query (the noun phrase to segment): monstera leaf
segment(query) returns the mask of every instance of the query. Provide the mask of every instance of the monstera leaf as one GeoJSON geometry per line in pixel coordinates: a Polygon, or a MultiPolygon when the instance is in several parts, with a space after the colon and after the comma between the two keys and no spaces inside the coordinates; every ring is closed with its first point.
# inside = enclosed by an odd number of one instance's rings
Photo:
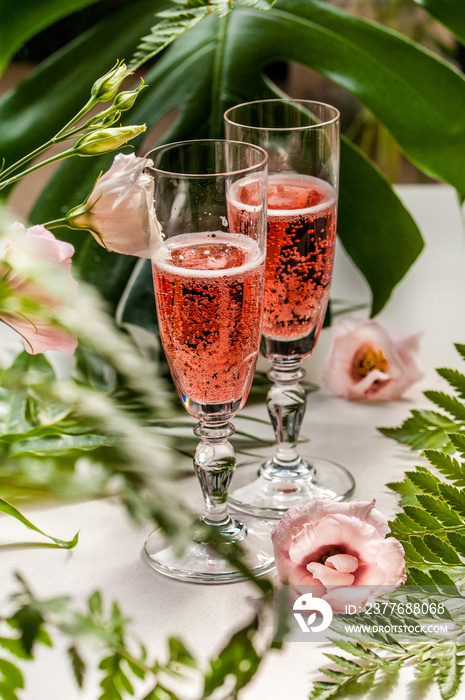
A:
{"type": "MultiPolygon", "coordinates": [[[[222,114],[232,104],[282,94],[264,73],[267,66],[278,61],[296,62],[315,70],[349,91],[379,119],[395,138],[406,156],[424,172],[454,185],[461,197],[465,196],[465,170],[462,163],[465,150],[465,79],[457,70],[409,40],[374,23],[350,16],[326,3],[313,0],[280,0],[268,10],[235,1],[228,14],[211,14],[177,39],[143,75],[149,85],[126,118],[127,123],[146,123],[148,131],[169,113],[174,117],[162,138],[164,142],[204,136],[223,136],[222,114]]],[[[51,135],[85,100],[92,82],[118,58],[129,58],[135,52],[140,65],[144,60],[141,41],[160,20],[152,15],[166,6],[157,0],[134,0],[55,56],[0,103],[0,124],[8,126],[0,131],[0,152],[12,160],[41,141],[43,135],[51,135]]],[[[342,140],[340,205],[338,231],[340,240],[368,282],[372,292],[372,315],[377,314],[421,251],[423,242],[414,222],[378,169],[349,142],[342,140]]],[[[129,277],[135,291],[126,290],[120,318],[154,328],[150,276],[145,268],[141,281],[132,276],[135,260],[106,253],[90,237],[63,229],[59,233],[77,247],[77,261],[84,276],[103,290],[107,299],[116,307],[129,277]],[[147,285],[147,311],[145,319],[139,304],[147,285]]],[[[111,157],[68,160],[53,177],[37,201],[30,218],[35,222],[46,222],[84,199],[99,172],[107,168],[111,157]]],[[[425,0],[421,3],[449,27],[463,9],[461,0],[448,0],[446,12],[436,0],[425,0]]],[[[463,33],[459,19],[457,37],[463,33]]]]}
{"type": "Polygon", "coordinates": [[[98,0],[69,0],[65,3],[61,0],[21,0],[21,2],[8,2],[8,0],[1,0],[0,5],[1,14],[0,31],[0,73],[14,53],[20,48],[21,44],[41,30],[61,18],[96,2],[98,0]]]}
{"type": "Polygon", "coordinates": [[[422,7],[431,15],[448,28],[455,37],[463,44],[465,44],[465,14],[463,10],[463,3],[459,0],[414,0],[418,5],[422,7]]]}

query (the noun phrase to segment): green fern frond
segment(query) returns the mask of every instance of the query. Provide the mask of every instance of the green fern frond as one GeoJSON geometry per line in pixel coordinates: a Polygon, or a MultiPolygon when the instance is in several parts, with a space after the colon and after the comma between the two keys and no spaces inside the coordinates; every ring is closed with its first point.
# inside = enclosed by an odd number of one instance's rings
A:
{"type": "MultiPolygon", "coordinates": [[[[234,0],[171,0],[172,5],[169,9],[158,12],[155,16],[158,21],[151,29],[151,33],[141,38],[140,42],[128,66],[130,70],[134,70],[153,58],[186,32],[194,27],[211,14],[215,14],[221,18],[226,17],[233,10],[234,0]]],[[[241,4],[262,11],[269,10],[274,4],[275,0],[241,0],[241,4]]]]}
{"type": "Polygon", "coordinates": [[[442,392],[430,390],[432,391],[425,391],[424,395],[437,406],[445,411],[462,424],[465,422],[465,404],[456,398],[448,395],[442,392]]]}
{"type": "Polygon", "coordinates": [[[159,13],[160,21],[151,28],[151,33],[141,39],[139,44],[128,66],[130,70],[134,70],[153,58],[183,34],[194,27],[201,21],[211,13],[210,3],[205,3],[205,5],[182,11],[167,11],[159,13]]]}
{"type": "Polygon", "coordinates": [[[460,398],[465,399],[465,375],[458,371],[458,370],[446,368],[439,368],[435,371],[452,386],[458,393],[460,398]]]}

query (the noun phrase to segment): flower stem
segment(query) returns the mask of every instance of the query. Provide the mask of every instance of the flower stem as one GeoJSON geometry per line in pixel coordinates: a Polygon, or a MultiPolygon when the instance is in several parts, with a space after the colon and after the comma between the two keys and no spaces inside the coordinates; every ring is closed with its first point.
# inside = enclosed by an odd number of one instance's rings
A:
{"type": "Polygon", "coordinates": [[[65,217],[61,219],[53,220],[49,222],[47,222],[43,224],[45,228],[49,229],[56,228],[62,226],[69,226],[65,217]]]}
{"type": "Polygon", "coordinates": [[[64,138],[68,138],[68,133],[70,128],[74,126],[85,114],[87,114],[98,101],[93,97],[91,97],[83,108],[55,135],[55,139],[59,138],[61,140],[64,138]]]}
{"type": "MultiPolygon", "coordinates": [[[[9,179],[5,181],[3,179],[53,146],[58,144],[75,136],[81,131],[82,127],[71,129],[96,103],[95,99],[91,98],[75,117],[74,117],[52,138],[16,162],[0,173],[0,180],[4,181],[0,183],[0,188],[2,188],[7,184],[11,184],[16,181],[9,179]]],[[[16,178],[18,179],[24,175],[32,171],[30,170],[25,170],[16,178]]],[[[50,161],[44,161],[37,167],[41,167],[50,161]]]]}
{"type": "MultiPolygon", "coordinates": [[[[14,176],[7,179],[0,183],[0,190],[16,182],[26,175],[31,173],[45,166],[64,159],[74,154],[74,149],[69,149],[61,153],[51,157],[32,166],[14,176]]],[[[41,152],[46,149],[44,147],[41,149],[37,149],[37,152],[41,152]]],[[[17,165],[11,167],[16,170],[17,165]]]]}

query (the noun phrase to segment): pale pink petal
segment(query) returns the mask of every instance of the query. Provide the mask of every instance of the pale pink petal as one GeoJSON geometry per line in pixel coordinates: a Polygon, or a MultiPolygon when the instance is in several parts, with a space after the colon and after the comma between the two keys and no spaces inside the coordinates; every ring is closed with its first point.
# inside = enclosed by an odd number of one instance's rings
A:
{"type": "Polygon", "coordinates": [[[353,614],[362,612],[364,608],[371,591],[371,587],[354,585],[346,587],[334,588],[329,590],[321,597],[331,605],[333,612],[338,613],[348,613],[353,614]],[[350,605],[355,607],[355,611],[353,608],[346,609],[350,605]]]}
{"type": "Polygon", "coordinates": [[[368,544],[379,541],[380,537],[372,525],[355,517],[334,514],[325,517],[313,526],[304,525],[298,533],[294,534],[288,550],[290,558],[297,564],[303,564],[309,561],[318,561],[323,555],[327,555],[333,548],[338,549],[340,553],[355,555],[358,559],[363,559],[363,553],[368,544]]]}
{"type": "Polygon", "coordinates": [[[368,593],[383,586],[382,593],[388,585],[391,591],[405,580],[405,566],[403,549],[399,542],[393,538],[384,539],[390,528],[386,519],[375,507],[375,501],[355,501],[347,503],[339,503],[326,497],[304,506],[292,508],[285,514],[272,534],[278,581],[295,585],[320,584],[325,587],[352,588],[363,584],[368,587],[368,593]]]}
{"type": "MultiPolygon", "coordinates": [[[[37,225],[26,230],[22,224],[17,222],[9,228],[14,235],[2,247],[2,259],[12,264],[13,268],[7,275],[6,280],[11,294],[19,297],[29,297],[46,310],[57,312],[63,307],[64,299],[69,298],[75,291],[78,285],[71,275],[71,259],[75,249],[71,244],[59,240],[43,226],[37,225]],[[21,275],[14,268],[14,254],[27,255],[34,259],[45,261],[55,266],[63,281],[62,295],[58,298],[53,296],[50,291],[35,280],[21,275]],[[23,250],[18,244],[22,236],[28,246],[23,250]]],[[[73,335],[43,318],[32,314],[26,316],[4,312],[0,318],[22,336],[25,350],[32,354],[55,350],[67,353],[73,353],[77,345],[77,340],[73,335]]]]}
{"type": "Polygon", "coordinates": [[[276,574],[279,583],[291,585],[316,585],[320,582],[315,581],[314,577],[303,567],[297,565],[284,555],[280,557],[275,557],[276,565],[276,574]]]}
{"type": "Polygon", "coordinates": [[[392,334],[396,349],[405,367],[404,376],[404,391],[414,383],[418,381],[425,375],[421,364],[420,349],[420,341],[424,334],[421,332],[414,334],[392,334]]]}
{"type": "Polygon", "coordinates": [[[354,581],[357,586],[371,586],[384,585],[386,582],[386,574],[383,568],[379,565],[375,563],[369,563],[371,564],[360,565],[356,573],[354,581]]]}
{"type": "Polygon", "coordinates": [[[331,332],[331,347],[323,372],[323,380],[328,389],[337,395],[349,400],[368,401],[386,401],[399,398],[413,383],[423,376],[419,363],[419,344],[420,334],[399,337],[390,336],[382,326],[373,320],[360,320],[353,317],[342,317],[334,326],[331,332]],[[363,378],[354,372],[354,361],[365,349],[371,348],[376,353],[381,351],[388,364],[382,370],[375,368],[363,378]]]}
{"type": "Polygon", "coordinates": [[[0,320],[7,324],[22,336],[24,348],[29,354],[37,354],[52,350],[58,351],[69,354],[73,353],[77,346],[77,341],[76,337],[59,328],[46,323],[41,319],[33,318],[29,320],[24,318],[5,314],[0,314],[0,320]]]}
{"type": "Polygon", "coordinates": [[[385,585],[398,584],[406,581],[405,556],[404,549],[399,541],[391,537],[383,541],[381,544],[378,562],[385,572],[385,585]]]}
{"type": "Polygon", "coordinates": [[[312,561],[318,559],[329,551],[332,545],[337,545],[341,543],[343,539],[343,534],[341,528],[341,524],[338,519],[342,516],[325,516],[322,520],[311,526],[306,524],[293,536],[292,541],[289,547],[289,557],[297,564],[306,564],[309,560],[312,561]]]}
{"type": "Polygon", "coordinates": [[[358,558],[350,555],[344,554],[339,554],[328,557],[325,562],[325,566],[329,566],[336,569],[338,571],[344,573],[353,573],[358,568],[359,562],[358,558]]]}
{"type": "Polygon", "coordinates": [[[294,529],[296,532],[307,523],[316,523],[326,515],[337,514],[343,514],[359,518],[372,524],[380,535],[384,537],[390,530],[386,518],[375,506],[376,500],[369,501],[355,500],[348,502],[338,502],[330,498],[323,497],[310,502],[303,506],[295,506],[289,509],[282,517],[272,536],[280,540],[283,536],[288,540],[290,536],[290,528],[294,529]]]}
{"type": "Polygon", "coordinates": [[[326,587],[333,586],[351,586],[354,580],[354,575],[350,573],[342,573],[333,568],[324,565],[320,563],[309,563],[307,566],[307,570],[319,581],[326,587]]]}

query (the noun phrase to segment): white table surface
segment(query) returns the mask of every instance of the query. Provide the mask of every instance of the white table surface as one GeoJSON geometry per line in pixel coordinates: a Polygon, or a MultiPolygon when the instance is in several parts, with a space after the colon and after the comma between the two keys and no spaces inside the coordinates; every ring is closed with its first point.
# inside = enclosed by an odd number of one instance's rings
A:
{"type": "MultiPolygon", "coordinates": [[[[397,497],[386,488],[384,483],[401,479],[405,470],[422,461],[417,455],[377,432],[376,426],[398,426],[412,408],[429,406],[421,391],[446,386],[433,370],[440,366],[464,368],[452,342],[465,342],[465,254],[459,207],[454,190],[444,185],[399,186],[398,191],[419,224],[427,245],[423,253],[396,290],[378,319],[387,329],[412,332],[425,331],[420,348],[426,377],[408,391],[403,400],[380,405],[359,405],[331,396],[323,388],[310,396],[302,434],[311,437],[311,451],[343,464],[356,476],[355,498],[377,500],[377,507],[390,519],[396,512],[397,497]]],[[[118,503],[108,500],[44,508],[22,508],[38,527],[61,538],[70,538],[80,530],[79,545],[73,550],[3,548],[1,552],[0,602],[4,602],[15,586],[12,573],[19,570],[39,597],[69,593],[77,605],[98,588],[107,602],[117,599],[124,613],[133,620],[131,630],[155,653],[162,655],[169,635],[180,636],[204,661],[218,652],[233,630],[241,626],[252,614],[250,598],[257,595],[249,583],[214,586],[195,585],[169,580],[149,569],[140,557],[141,546],[152,525],[136,528],[118,503]]],[[[242,692],[241,700],[307,700],[313,680],[322,679],[317,669],[325,663],[322,646],[308,643],[287,643],[282,651],[270,653],[252,683],[242,692]]],[[[26,700],[95,700],[98,696],[96,677],[90,677],[82,692],[77,688],[60,642],[55,650],[42,649],[26,673],[26,700]]],[[[356,301],[369,300],[366,284],[340,248],[335,265],[333,295],[356,301]]],[[[1,515],[0,545],[32,539],[29,532],[12,519],[1,515]]],[[[308,378],[319,383],[321,369],[328,347],[328,331],[324,331],[313,357],[307,363],[308,378]]],[[[265,406],[252,406],[244,411],[266,418],[265,406]]],[[[390,697],[407,697],[407,691],[398,688],[390,697]]],[[[201,495],[193,480],[188,493],[201,495]]],[[[407,668],[402,675],[404,684],[412,675],[407,668]]],[[[433,688],[427,698],[439,698],[439,693],[433,688]]]]}

